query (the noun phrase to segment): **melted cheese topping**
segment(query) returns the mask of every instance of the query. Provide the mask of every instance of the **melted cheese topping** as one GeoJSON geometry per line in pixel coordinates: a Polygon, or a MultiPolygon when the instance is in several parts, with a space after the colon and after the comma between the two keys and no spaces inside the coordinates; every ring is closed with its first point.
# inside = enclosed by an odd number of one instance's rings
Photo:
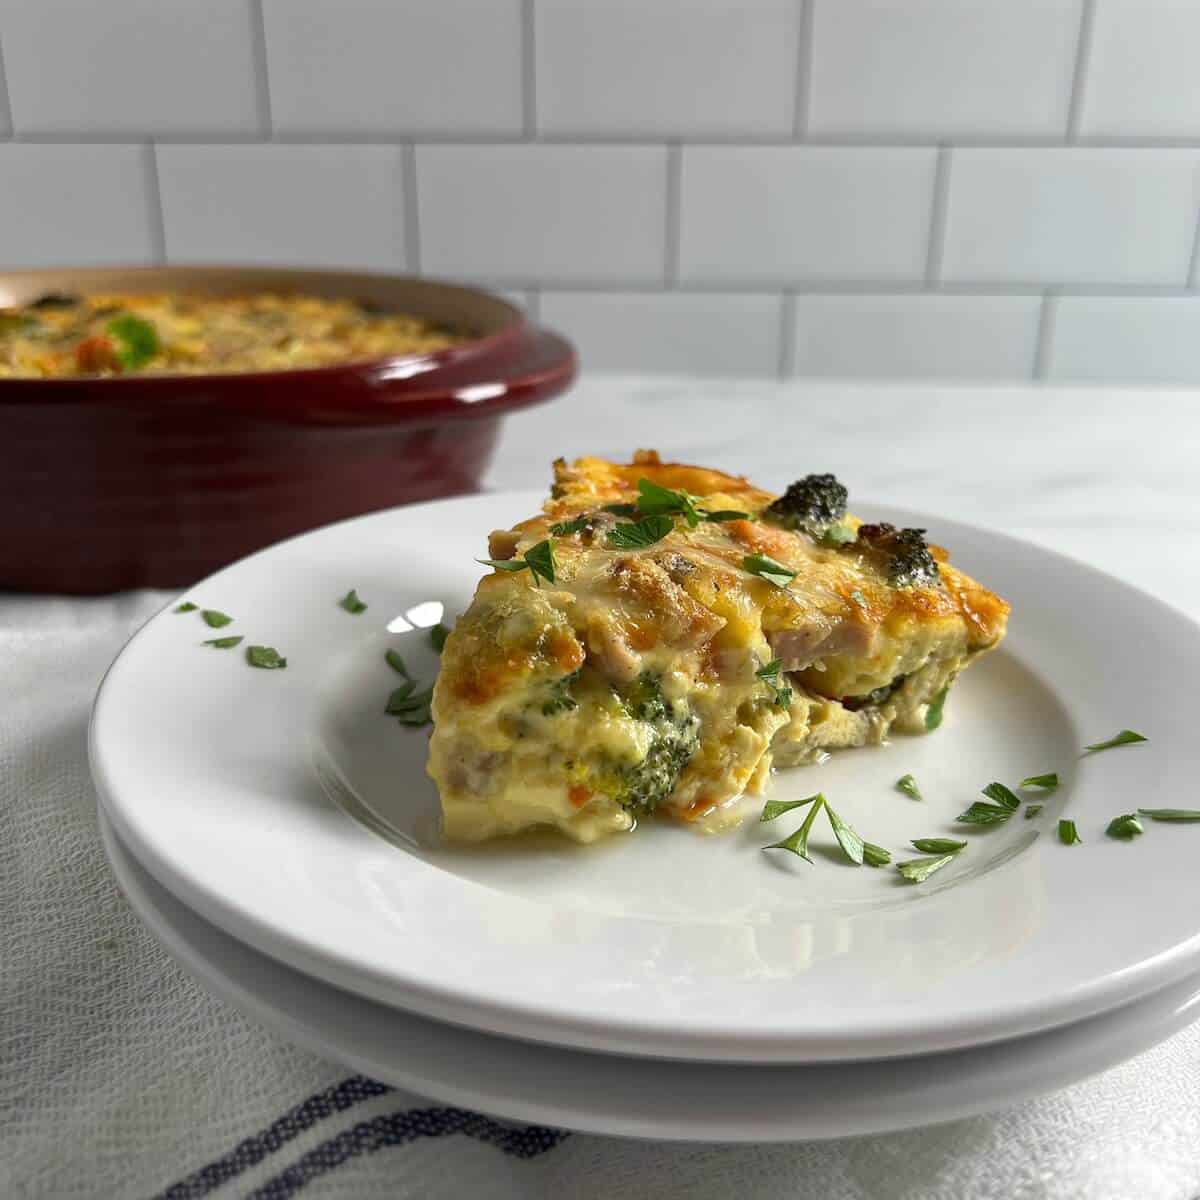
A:
{"type": "Polygon", "coordinates": [[[825,750],[881,740],[892,727],[918,731],[928,703],[966,664],[1002,638],[1009,606],[939,557],[940,585],[895,588],[877,554],[854,546],[831,548],[756,518],[775,497],[740,478],[700,467],[663,463],[646,451],[628,465],[590,458],[556,465],[556,484],[542,514],[490,538],[492,558],[518,557],[549,536],[553,541],[557,578],[552,586],[526,572],[496,572],[481,581],[474,601],[447,640],[434,697],[429,772],[440,788],[447,837],[472,841],[547,824],[583,841],[628,828],[651,809],[687,820],[708,816],[747,790],[761,790],[772,764],[807,762],[825,750]],[[751,518],[689,526],[680,518],[666,537],[640,550],[612,549],[605,535],[621,518],[603,510],[610,504],[635,504],[641,479],[702,498],[704,509],[744,511],[751,518]],[[768,555],[797,573],[786,590],[745,570],[742,560],[755,553],[768,555]],[[778,658],[789,673],[790,704],[755,672],[778,658]],[[552,525],[585,516],[585,528],[565,536],[550,534],[552,525]]]}

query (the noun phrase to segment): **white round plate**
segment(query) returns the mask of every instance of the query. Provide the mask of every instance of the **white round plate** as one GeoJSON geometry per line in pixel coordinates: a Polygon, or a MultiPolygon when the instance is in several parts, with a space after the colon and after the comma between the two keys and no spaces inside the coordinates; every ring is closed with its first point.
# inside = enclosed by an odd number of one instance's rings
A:
{"type": "Polygon", "coordinates": [[[101,815],[102,832],[112,867],[134,909],[180,963],[223,1000],[293,1041],[377,1079],[435,1099],[508,1118],[618,1136],[691,1141],[761,1142],[827,1138],[889,1131],[966,1117],[1014,1104],[1107,1069],[1172,1035],[1200,1016],[1200,978],[1189,978],[1117,1010],[1045,1033],[977,1049],[863,1063],[761,1066],[655,1061],[556,1048],[481,1034],[399,1011],[301,975],[219,931],[155,883],[117,839],[101,815]]]}
{"type": "Polygon", "coordinates": [[[1004,647],[962,676],[937,734],[833,756],[825,765],[777,773],[771,793],[777,800],[822,791],[859,833],[904,858],[909,838],[963,833],[952,822],[986,784],[1057,770],[1063,782],[1037,818],[974,831],[960,859],[922,885],[843,861],[825,824],[814,837],[814,864],[759,849],[799,824],[791,819],[708,838],[663,822],[585,849],[549,835],[457,850],[437,844],[437,794],[424,773],[426,736],[382,715],[395,676],[383,661],[386,646],[399,649],[418,678],[431,680],[437,664],[423,625],[463,611],[474,589],[487,532],[536,510],[536,494],[470,497],[381,513],[297,537],[221,571],[186,596],[237,618],[220,632],[275,646],[288,658],[287,670],[252,670],[241,652],[201,646],[214,633],[197,616],[164,610],[136,635],[107,674],[90,726],[92,775],[117,830],[153,876],[204,917],[265,953],[347,990],[484,1031],[585,1048],[714,1061],[801,1062],[912,1055],[1018,1036],[1096,1014],[1200,970],[1200,826],[1154,824],[1133,844],[1104,837],[1109,818],[1141,805],[1192,805],[1200,759],[1189,692],[1200,677],[1200,629],[1157,600],[1079,563],[995,533],[913,513],[870,513],[925,527],[963,564],[1015,605],[1004,647]],[[1081,748],[1129,726],[1151,741],[1080,759],[1081,748]],[[1084,845],[1062,846],[1053,834],[1060,813],[1076,819],[1084,845]],[[900,775],[914,773],[927,799],[918,804],[893,789],[900,775]],[[336,603],[353,586],[370,608],[352,617],[336,603]]]}

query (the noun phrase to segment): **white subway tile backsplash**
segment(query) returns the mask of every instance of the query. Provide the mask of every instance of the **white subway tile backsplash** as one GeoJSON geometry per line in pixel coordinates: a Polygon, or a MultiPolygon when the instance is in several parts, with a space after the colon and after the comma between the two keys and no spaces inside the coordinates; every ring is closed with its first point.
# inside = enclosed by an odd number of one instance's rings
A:
{"type": "Polygon", "coordinates": [[[521,0],[343,0],[263,0],[273,124],[282,134],[520,134],[522,127],[521,0]]]}
{"type": "Polygon", "coordinates": [[[814,0],[812,75],[809,108],[809,132],[824,135],[919,135],[931,137],[1017,135],[1051,137],[1065,134],[1083,0],[1008,0],[986,3],[944,0],[814,0]]]}
{"type": "Polygon", "coordinates": [[[793,371],[799,375],[868,378],[1028,379],[1032,375],[1042,299],[1036,296],[854,295],[799,295],[795,299],[793,371]]]}
{"type": "Polygon", "coordinates": [[[588,281],[661,282],[665,266],[666,148],[629,146],[420,146],[416,149],[421,266],[427,273],[519,284],[540,280],[556,284],[588,281]]]}
{"type": "Polygon", "coordinates": [[[930,148],[753,147],[684,147],[682,151],[680,277],[690,282],[791,281],[840,279],[894,281],[921,279],[927,252],[936,151],[930,148]]]}
{"type": "Polygon", "coordinates": [[[971,282],[1138,284],[1181,285],[1186,280],[1200,202],[1200,151],[1169,150],[1047,149],[957,149],[952,152],[942,271],[945,280],[971,282]]]}
{"type": "Polygon", "coordinates": [[[542,133],[704,136],[742,134],[790,137],[794,122],[801,5],[794,0],[610,0],[536,0],[537,124],[542,133]]]}
{"type": "Polygon", "coordinates": [[[1047,377],[1056,381],[1102,381],[1150,383],[1200,383],[1200,297],[1093,297],[1067,296],[1058,298],[1047,365],[1047,377]]]}
{"type": "Polygon", "coordinates": [[[540,320],[569,334],[578,347],[583,369],[756,376],[774,376],[778,369],[781,298],[777,295],[750,295],[679,293],[596,293],[547,291],[541,295],[540,320]]]}
{"type": "Polygon", "coordinates": [[[1099,0],[1096,6],[1080,132],[1087,136],[1200,137],[1200,72],[1196,70],[1197,48],[1200,44],[1200,5],[1191,0],[1099,0]]]}
{"type": "Polygon", "coordinates": [[[157,152],[168,258],[174,261],[226,261],[396,270],[404,266],[400,151],[388,146],[271,145],[263,146],[176,145],[159,147],[157,152]]]}
{"type": "Polygon", "coordinates": [[[260,131],[252,37],[251,0],[206,0],[205,4],[168,3],[163,0],[113,0],[91,4],[70,0],[0,0],[0,28],[13,125],[18,134],[114,135],[253,134],[260,131]]]}
{"type": "Polygon", "coordinates": [[[11,143],[0,145],[0,262],[9,267],[151,262],[154,258],[153,217],[149,210],[148,161],[142,147],[98,145],[30,145],[11,143]]]}

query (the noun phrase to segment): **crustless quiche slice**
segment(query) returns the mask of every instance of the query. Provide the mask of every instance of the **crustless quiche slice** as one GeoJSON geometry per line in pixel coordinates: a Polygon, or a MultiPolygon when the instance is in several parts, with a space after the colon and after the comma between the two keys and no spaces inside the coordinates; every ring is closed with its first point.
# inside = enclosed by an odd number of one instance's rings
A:
{"type": "Polygon", "coordinates": [[[846,491],[831,475],[808,475],[777,497],[739,478],[705,468],[661,462],[654,452],[640,452],[629,466],[591,458],[555,463],[556,481],[542,514],[489,538],[492,568],[446,642],[433,701],[434,728],[428,768],[440,791],[447,837],[476,841],[533,827],[554,827],[583,842],[626,829],[651,812],[720,824],[729,800],[763,788],[771,767],[810,762],[827,750],[878,743],[891,731],[923,732],[958,672],[1004,636],[1008,605],[947,563],[945,551],[925,543],[923,531],[865,524],[846,513],[846,491]]]}

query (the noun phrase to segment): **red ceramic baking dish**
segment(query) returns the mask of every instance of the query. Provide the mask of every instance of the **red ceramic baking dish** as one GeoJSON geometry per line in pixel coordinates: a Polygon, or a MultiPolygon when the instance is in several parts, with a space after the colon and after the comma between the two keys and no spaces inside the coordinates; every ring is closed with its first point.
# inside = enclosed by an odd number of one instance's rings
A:
{"type": "Polygon", "coordinates": [[[529,324],[515,307],[485,292],[418,278],[308,270],[192,266],[0,272],[0,307],[28,303],[46,294],[177,292],[222,295],[269,292],[352,298],[470,333],[471,340],[429,354],[387,357],[310,369],[232,374],[43,379],[0,378],[0,589],[85,594],[134,588],[184,586],[225,563],[294,533],[339,519],[403,503],[477,490],[506,412],[551,398],[568,387],[576,372],[575,353],[562,337],[529,324]]]}

